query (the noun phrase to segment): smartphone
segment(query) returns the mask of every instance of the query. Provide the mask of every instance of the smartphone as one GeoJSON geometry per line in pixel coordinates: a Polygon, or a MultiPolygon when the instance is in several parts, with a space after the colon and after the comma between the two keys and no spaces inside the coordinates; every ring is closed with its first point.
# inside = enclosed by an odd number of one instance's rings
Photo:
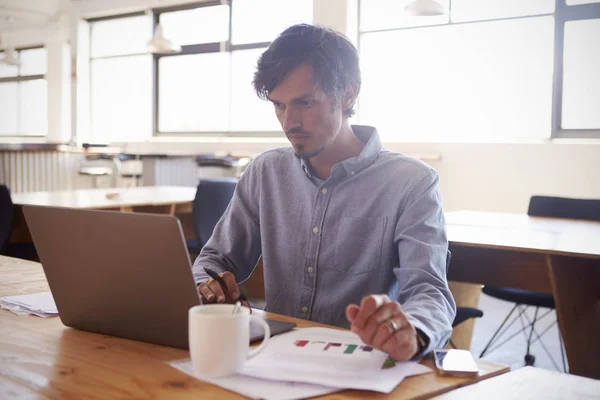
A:
{"type": "Polygon", "coordinates": [[[476,377],[478,374],[478,368],[472,355],[468,350],[448,349],[436,349],[434,352],[435,365],[440,376],[469,377],[476,377]]]}

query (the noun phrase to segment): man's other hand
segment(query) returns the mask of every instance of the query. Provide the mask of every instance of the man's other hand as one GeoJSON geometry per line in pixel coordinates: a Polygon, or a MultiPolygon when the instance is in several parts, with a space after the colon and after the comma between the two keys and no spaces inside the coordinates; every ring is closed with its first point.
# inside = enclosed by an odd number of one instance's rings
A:
{"type": "Polygon", "coordinates": [[[395,301],[391,301],[387,295],[370,295],[363,298],[360,305],[351,304],[346,309],[346,315],[351,325],[352,332],[358,334],[364,343],[388,354],[397,361],[403,361],[410,360],[417,352],[419,347],[416,330],[408,320],[399,303],[395,301]]]}
{"type": "MultiPolygon", "coordinates": [[[[231,272],[224,272],[219,274],[226,284],[228,289],[226,293],[217,280],[211,278],[203,282],[198,285],[198,292],[201,298],[203,304],[210,303],[218,303],[222,304],[227,303],[233,304],[240,298],[240,292],[234,276],[231,272]]],[[[242,305],[250,308],[248,301],[241,301],[242,305]]]]}

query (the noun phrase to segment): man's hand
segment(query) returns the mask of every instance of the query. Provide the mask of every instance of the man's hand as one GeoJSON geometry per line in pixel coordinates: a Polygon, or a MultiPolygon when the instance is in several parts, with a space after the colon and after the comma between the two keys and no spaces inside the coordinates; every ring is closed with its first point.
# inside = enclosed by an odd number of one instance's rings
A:
{"type": "MultiPolygon", "coordinates": [[[[240,297],[239,289],[234,276],[231,272],[224,272],[219,274],[226,284],[228,290],[224,291],[218,281],[212,278],[199,284],[198,287],[198,291],[201,297],[202,303],[235,303],[240,297]]],[[[241,301],[242,305],[250,307],[249,303],[246,301],[241,301]]]]}
{"type": "Polygon", "coordinates": [[[403,361],[410,360],[417,352],[419,347],[416,330],[403,313],[399,302],[391,301],[387,295],[371,295],[363,298],[359,306],[352,304],[347,307],[346,315],[351,325],[352,332],[358,334],[363,342],[388,354],[397,361],[403,361]]]}

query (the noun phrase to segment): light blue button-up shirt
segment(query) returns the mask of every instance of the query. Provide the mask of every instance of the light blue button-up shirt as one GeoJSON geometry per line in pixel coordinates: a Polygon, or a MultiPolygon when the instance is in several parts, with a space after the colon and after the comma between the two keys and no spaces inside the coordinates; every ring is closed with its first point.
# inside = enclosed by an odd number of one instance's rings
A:
{"type": "Polygon", "coordinates": [[[352,130],[366,144],[359,155],[335,164],[328,179],[323,182],[313,174],[309,164],[295,155],[292,148],[281,148],[265,152],[254,160],[240,179],[231,202],[193,266],[194,276],[197,284],[209,278],[201,268],[207,266],[219,271],[232,271],[239,283],[248,278],[262,253],[267,311],[343,327],[349,327],[345,314],[347,304],[359,304],[365,295],[384,293],[401,304],[411,323],[429,338],[429,346],[425,351],[445,345],[450,336],[456,308],[447,284],[445,265],[448,245],[438,185],[438,176],[434,169],[414,158],[383,149],[375,128],[353,125],[352,130]]]}

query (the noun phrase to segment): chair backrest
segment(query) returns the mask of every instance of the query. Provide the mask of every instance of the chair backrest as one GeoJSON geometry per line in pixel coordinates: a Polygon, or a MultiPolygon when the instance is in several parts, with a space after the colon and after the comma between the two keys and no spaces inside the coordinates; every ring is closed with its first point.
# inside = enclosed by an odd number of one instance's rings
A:
{"type": "Polygon", "coordinates": [[[4,185],[0,185],[0,253],[1,255],[8,241],[12,231],[14,213],[14,209],[10,193],[8,187],[4,185]]]}
{"type": "Polygon", "coordinates": [[[600,221],[600,199],[581,199],[557,197],[545,196],[532,196],[529,205],[528,215],[533,216],[562,218],[600,221]]]}
{"type": "Polygon", "coordinates": [[[236,178],[221,178],[217,179],[211,179],[201,180],[199,184],[194,202],[193,210],[196,233],[201,247],[205,247],[204,246],[212,234],[215,226],[225,211],[233,196],[237,182],[236,178]]]}

